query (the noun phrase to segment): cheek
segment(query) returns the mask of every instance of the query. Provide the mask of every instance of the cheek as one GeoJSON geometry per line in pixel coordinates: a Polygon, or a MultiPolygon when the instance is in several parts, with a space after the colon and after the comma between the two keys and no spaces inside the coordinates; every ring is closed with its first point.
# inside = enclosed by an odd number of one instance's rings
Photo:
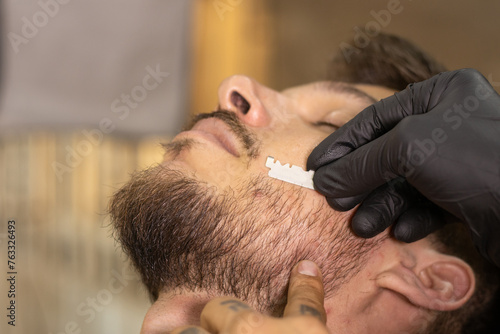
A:
{"type": "Polygon", "coordinates": [[[237,183],[249,173],[248,168],[246,163],[239,159],[223,154],[218,150],[212,149],[208,146],[203,145],[198,148],[191,148],[188,152],[184,152],[178,157],[181,159],[170,164],[180,165],[175,168],[192,175],[201,182],[205,182],[218,188],[222,189],[237,183]]]}
{"type": "Polygon", "coordinates": [[[304,201],[305,207],[314,208],[310,216],[314,221],[325,221],[327,225],[326,227],[334,229],[349,228],[350,230],[350,223],[353,215],[356,209],[354,209],[344,212],[337,211],[330,207],[327,202],[325,197],[317,191],[304,188],[302,188],[304,192],[304,201]]]}
{"type": "Polygon", "coordinates": [[[288,163],[291,165],[296,165],[304,169],[305,169],[308,156],[317,145],[326,137],[326,133],[311,131],[307,132],[294,129],[289,129],[280,133],[274,133],[273,137],[274,139],[266,142],[261,151],[261,154],[266,157],[268,156],[272,156],[283,164],[288,163]]]}

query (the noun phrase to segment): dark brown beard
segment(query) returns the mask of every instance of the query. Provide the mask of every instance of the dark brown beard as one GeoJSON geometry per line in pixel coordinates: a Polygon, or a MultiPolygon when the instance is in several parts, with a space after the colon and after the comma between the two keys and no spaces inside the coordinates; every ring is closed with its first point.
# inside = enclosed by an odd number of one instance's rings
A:
{"type": "Polygon", "coordinates": [[[251,303],[256,309],[271,315],[281,315],[286,301],[286,291],[290,270],[299,260],[308,259],[317,262],[322,269],[327,297],[361,269],[366,260],[366,255],[377,243],[377,238],[368,241],[354,236],[349,230],[345,214],[336,213],[323,201],[311,209],[304,204],[305,191],[298,187],[282,184],[264,177],[258,177],[237,185],[225,193],[182,173],[163,166],[157,166],[134,175],[128,184],[117,192],[110,203],[110,210],[115,235],[139,272],[153,300],[157,299],[160,292],[181,289],[185,291],[205,291],[212,295],[231,295],[251,303]]]}

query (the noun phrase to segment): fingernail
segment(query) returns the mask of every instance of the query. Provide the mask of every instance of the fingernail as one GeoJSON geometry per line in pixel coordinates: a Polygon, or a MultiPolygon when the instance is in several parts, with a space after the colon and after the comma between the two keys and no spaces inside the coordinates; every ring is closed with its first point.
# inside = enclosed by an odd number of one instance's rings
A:
{"type": "Polygon", "coordinates": [[[302,274],[310,276],[317,276],[319,275],[319,271],[318,268],[314,262],[307,260],[303,260],[305,261],[301,261],[298,266],[298,271],[301,275],[302,274]]]}

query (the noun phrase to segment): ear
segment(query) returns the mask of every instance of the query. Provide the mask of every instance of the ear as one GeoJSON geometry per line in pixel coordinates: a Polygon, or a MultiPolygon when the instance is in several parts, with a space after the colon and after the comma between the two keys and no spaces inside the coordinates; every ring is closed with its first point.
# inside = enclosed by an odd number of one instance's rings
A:
{"type": "Polygon", "coordinates": [[[431,310],[450,311],[459,308],[469,300],[473,293],[475,288],[475,279],[473,271],[467,263],[456,257],[447,255],[433,251],[419,252],[416,257],[412,257],[411,265],[408,267],[408,261],[401,261],[395,264],[390,268],[380,273],[376,279],[377,285],[382,288],[388,289],[405,297],[411,304],[431,310]]]}

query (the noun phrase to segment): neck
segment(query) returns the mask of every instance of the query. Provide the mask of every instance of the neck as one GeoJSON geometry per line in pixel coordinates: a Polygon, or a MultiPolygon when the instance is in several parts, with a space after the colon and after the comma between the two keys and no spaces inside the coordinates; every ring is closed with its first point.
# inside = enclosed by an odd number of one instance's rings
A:
{"type": "Polygon", "coordinates": [[[175,294],[165,294],[161,293],[159,298],[151,307],[148,311],[143,322],[141,330],[141,334],[151,334],[168,333],[177,327],[187,325],[199,325],[200,321],[200,316],[203,308],[210,299],[207,293],[194,293],[175,294]]]}

